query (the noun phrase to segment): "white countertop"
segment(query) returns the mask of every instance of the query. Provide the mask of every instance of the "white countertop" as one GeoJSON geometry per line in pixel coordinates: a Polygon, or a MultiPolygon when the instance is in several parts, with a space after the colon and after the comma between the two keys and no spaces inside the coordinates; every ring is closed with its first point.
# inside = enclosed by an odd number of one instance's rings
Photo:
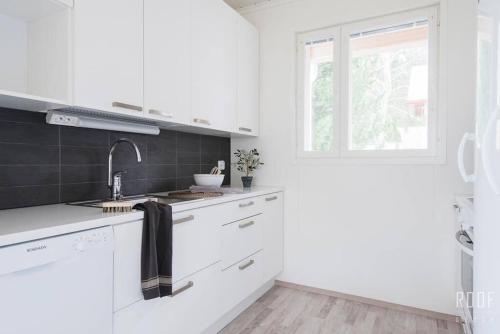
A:
{"type": "MultiPolygon", "coordinates": [[[[4,210],[0,210],[0,247],[34,240],[106,226],[114,225],[141,219],[143,218],[143,212],[137,211],[126,213],[103,213],[102,209],[61,204],[4,210]]],[[[266,187],[256,187],[238,194],[227,194],[220,197],[177,203],[172,205],[173,212],[177,212],[239,200],[252,197],[281,192],[283,189],[266,187]]]]}

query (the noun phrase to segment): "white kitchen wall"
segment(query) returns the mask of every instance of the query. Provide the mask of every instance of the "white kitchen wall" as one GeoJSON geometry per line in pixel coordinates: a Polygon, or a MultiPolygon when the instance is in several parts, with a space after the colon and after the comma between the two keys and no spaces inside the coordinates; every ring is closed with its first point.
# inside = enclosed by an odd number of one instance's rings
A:
{"type": "MultiPolygon", "coordinates": [[[[285,270],[279,279],[287,281],[395,303],[447,313],[455,313],[455,259],[453,198],[455,194],[471,192],[471,188],[462,182],[457,171],[455,153],[461,136],[465,131],[473,129],[474,93],[474,24],[473,0],[443,0],[441,4],[443,37],[442,46],[445,87],[439,95],[446,106],[447,132],[447,159],[445,165],[385,165],[306,163],[295,160],[294,94],[295,90],[295,33],[361,19],[434,4],[432,0],[298,0],[287,4],[244,13],[246,17],[259,28],[261,41],[261,102],[260,137],[256,139],[232,139],[232,149],[258,147],[266,164],[256,174],[255,184],[284,186],[286,190],[285,213],[285,270]]],[[[239,175],[233,169],[233,182],[239,184],[239,175]]]]}

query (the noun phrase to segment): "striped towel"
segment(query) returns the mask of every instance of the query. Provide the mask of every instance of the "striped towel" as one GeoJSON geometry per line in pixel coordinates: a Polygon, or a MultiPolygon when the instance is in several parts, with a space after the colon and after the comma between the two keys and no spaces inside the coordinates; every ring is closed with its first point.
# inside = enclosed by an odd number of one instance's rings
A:
{"type": "Polygon", "coordinates": [[[149,201],[144,203],[137,204],[134,209],[141,210],[145,212],[144,218],[142,240],[141,269],[141,285],[144,298],[146,300],[172,295],[172,229],[173,225],[172,214],[172,208],[168,205],[161,204],[149,201]]]}

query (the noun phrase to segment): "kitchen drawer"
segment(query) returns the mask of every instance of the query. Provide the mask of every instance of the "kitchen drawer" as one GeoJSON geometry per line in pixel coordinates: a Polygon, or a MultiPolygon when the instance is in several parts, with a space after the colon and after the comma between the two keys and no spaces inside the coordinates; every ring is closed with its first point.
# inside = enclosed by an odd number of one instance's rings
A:
{"type": "MultiPolygon", "coordinates": [[[[174,283],[200,270],[220,261],[220,236],[221,224],[219,219],[222,215],[218,206],[214,206],[174,214],[173,241],[173,279],[174,283]]],[[[142,221],[114,226],[115,245],[114,310],[118,310],[135,302],[143,299],[141,288],[141,256],[142,234],[142,221]]]]}
{"type": "Polygon", "coordinates": [[[173,216],[174,221],[173,236],[173,281],[175,282],[188,276],[216,262],[220,261],[221,257],[220,220],[222,208],[216,206],[208,207],[175,214],[173,216]]]}
{"type": "Polygon", "coordinates": [[[248,218],[227,224],[222,227],[222,266],[224,269],[261,250],[263,246],[263,236],[262,215],[260,214],[248,218]]]}
{"type": "Polygon", "coordinates": [[[262,251],[261,251],[254,254],[234,265],[222,271],[222,296],[223,312],[225,313],[229,311],[259,288],[263,282],[263,260],[262,251]]]}
{"type": "Polygon", "coordinates": [[[224,204],[225,210],[225,215],[227,222],[232,222],[243,219],[263,213],[263,205],[262,198],[255,197],[237,201],[231,202],[224,204]]]}
{"type": "Polygon", "coordinates": [[[217,263],[189,277],[174,284],[174,296],[145,301],[143,300],[133,304],[115,313],[114,318],[114,334],[162,334],[167,333],[198,334],[202,332],[215,322],[222,311],[218,302],[221,298],[221,279],[222,273],[217,263]]]}

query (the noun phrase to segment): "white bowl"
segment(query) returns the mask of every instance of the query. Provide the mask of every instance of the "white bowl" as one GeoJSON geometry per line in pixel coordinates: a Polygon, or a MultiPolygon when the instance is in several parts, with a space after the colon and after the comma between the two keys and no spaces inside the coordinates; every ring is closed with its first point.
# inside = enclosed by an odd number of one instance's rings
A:
{"type": "Polygon", "coordinates": [[[203,174],[194,174],[194,178],[196,185],[201,186],[207,186],[220,187],[224,180],[224,176],[226,175],[220,174],[221,175],[203,174]]]}

